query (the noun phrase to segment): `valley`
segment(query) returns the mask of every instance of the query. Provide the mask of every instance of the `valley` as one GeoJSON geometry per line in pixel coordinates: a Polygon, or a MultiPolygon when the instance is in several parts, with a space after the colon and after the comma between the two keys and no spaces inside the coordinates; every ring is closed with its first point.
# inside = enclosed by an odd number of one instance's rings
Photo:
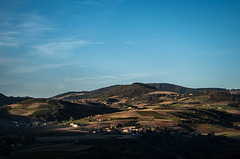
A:
{"type": "Polygon", "coordinates": [[[25,136],[30,136],[34,137],[35,141],[32,146],[21,146],[5,157],[11,159],[22,153],[31,154],[35,154],[43,151],[52,154],[53,152],[59,154],[61,147],[68,147],[67,145],[75,143],[68,151],[61,150],[65,153],[76,151],[78,157],[80,152],[88,151],[92,148],[97,146],[94,141],[104,144],[113,140],[122,144],[126,141],[138,140],[149,135],[160,134],[164,136],[168,134],[174,137],[184,138],[183,136],[193,139],[198,136],[215,137],[220,140],[229,139],[239,141],[240,137],[240,96],[236,92],[232,93],[228,90],[220,89],[194,89],[187,93],[180,93],[173,88],[162,90],[151,85],[140,83],[134,83],[130,85],[118,85],[90,92],[84,92],[80,93],[72,92],[63,94],[47,99],[39,98],[31,99],[1,107],[1,134],[2,140],[6,137],[19,138],[25,136]],[[46,144],[53,145],[46,149],[46,144]],[[196,90],[202,90],[197,93],[196,90]],[[52,147],[60,147],[57,149],[52,147]],[[36,149],[32,147],[39,147],[36,149]]]}

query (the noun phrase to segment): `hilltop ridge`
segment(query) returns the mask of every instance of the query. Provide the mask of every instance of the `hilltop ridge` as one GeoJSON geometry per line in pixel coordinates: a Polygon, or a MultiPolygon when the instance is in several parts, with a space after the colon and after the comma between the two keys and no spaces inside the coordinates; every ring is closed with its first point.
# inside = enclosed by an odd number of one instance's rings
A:
{"type": "Polygon", "coordinates": [[[133,94],[133,89],[135,89],[135,94],[137,88],[141,88],[145,87],[145,91],[148,89],[156,90],[161,91],[166,91],[178,93],[187,94],[193,94],[206,93],[214,91],[227,91],[227,89],[223,88],[189,88],[177,85],[166,83],[132,83],[134,84],[126,85],[115,85],[91,91],[71,92],[69,92],[57,95],[52,97],[53,99],[60,100],[69,100],[69,101],[73,100],[77,100],[86,98],[90,98],[96,96],[109,94],[113,94],[122,93],[126,95],[126,92],[129,91],[127,94],[131,96],[131,91],[133,94]]]}
{"type": "Polygon", "coordinates": [[[13,96],[9,97],[5,96],[4,94],[0,93],[0,106],[11,104],[18,102],[25,101],[23,100],[33,99],[30,97],[11,97],[13,96]]]}
{"type": "Polygon", "coordinates": [[[161,91],[169,91],[177,93],[189,94],[192,93],[190,94],[206,93],[216,91],[226,91],[226,89],[224,88],[189,88],[177,85],[166,83],[148,83],[146,84],[156,88],[157,89],[161,91]]]}

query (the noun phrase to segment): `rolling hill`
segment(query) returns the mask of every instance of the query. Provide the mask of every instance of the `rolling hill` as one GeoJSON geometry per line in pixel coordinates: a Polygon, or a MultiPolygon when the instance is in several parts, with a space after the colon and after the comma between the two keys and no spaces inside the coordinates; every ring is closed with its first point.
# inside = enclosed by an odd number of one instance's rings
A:
{"type": "Polygon", "coordinates": [[[120,85],[114,85],[112,86],[107,87],[99,89],[98,89],[91,91],[74,92],[69,92],[61,94],[51,97],[52,99],[61,100],[65,100],[69,101],[73,100],[77,100],[81,99],[88,98],[101,94],[108,92],[115,89],[116,88],[122,86],[120,85]]]}
{"type": "Polygon", "coordinates": [[[130,85],[125,85],[119,86],[114,89],[109,91],[95,96],[95,97],[100,98],[107,98],[111,96],[127,97],[129,98],[138,97],[144,94],[152,92],[157,90],[157,89],[153,87],[146,84],[140,83],[134,83],[130,85]]]}
{"type": "Polygon", "coordinates": [[[189,88],[167,83],[144,83],[146,84],[140,83],[134,83],[130,85],[116,85],[103,88],[91,91],[74,92],[70,92],[57,95],[51,98],[58,100],[68,100],[66,101],[77,100],[87,98],[91,98],[97,96],[104,96],[112,94],[112,95],[116,94],[117,95],[121,94],[127,96],[133,96],[132,93],[136,95],[137,93],[138,95],[141,91],[147,92],[146,88],[147,89],[152,91],[157,90],[162,91],[166,91],[178,93],[187,94],[194,94],[205,93],[215,91],[226,91],[226,89],[222,88],[189,88]],[[143,91],[143,89],[139,92],[140,91],[136,89],[141,87],[145,87],[143,91]]]}
{"type": "Polygon", "coordinates": [[[177,93],[188,94],[193,94],[206,93],[216,91],[226,91],[226,89],[222,88],[189,88],[185,87],[172,84],[164,83],[149,83],[147,84],[161,91],[168,91],[177,93]]]}
{"type": "Polygon", "coordinates": [[[138,125],[149,127],[164,127],[164,125],[172,125],[169,127],[175,127],[178,129],[183,129],[178,124],[184,127],[187,125],[195,130],[194,126],[201,124],[212,124],[234,128],[234,126],[238,127],[240,121],[238,116],[239,114],[239,101],[240,97],[237,95],[229,93],[226,89],[214,88],[210,88],[192,89],[170,84],[154,84],[134,83],[129,85],[116,85],[92,91],[76,92],[70,92],[58,95],[49,99],[32,99],[2,107],[6,110],[5,116],[7,114],[11,115],[12,120],[15,116],[46,122],[52,121],[57,122],[67,122],[70,120],[77,120],[77,122],[86,122],[91,125],[88,121],[93,120],[93,128],[95,124],[97,124],[100,128],[103,120],[108,122],[104,123],[107,125],[112,123],[113,126],[117,126],[117,124],[129,125],[133,126],[138,125]],[[187,93],[200,93],[197,95],[190,95],[187,93]],[[117,112],[117,115],[111,114],[117,112]],[[100,123],[96,123],[96,121],[100,121],[100,123]],[[87,118],[86,121],[82,118],[87,118]],[[232,116],[227,113],[233,114],[232,116]]]}
{"type": "Polygon", "coordinates": [[[78,119],[81,118],[98,114],[101,114],[115,112],[117,111],[113,108],[107,107],[105,105],[93,103],[88,103],[80,104],[72,103],[65,101],[49,99],[44,99],[40,98],[38,99],[32,99],[6,106],[5,107],[7,111],[6,113],[10,114],[12,116],[23,116],[29,119],[33,119],[46,122],[51,121],[58,121],[69,120],[70,118],[74,119],[78,119]]]}
{"type": "Polygon", "coordinates": [[[0,93],[0,106],[11,104],[19,102],[30,99],[31,99],[33,98],[27,97],[8,97],[3,94],[0,93]]]}
{"type": "MultiPolygon", "coordinates": [[[[134,83],[129,85],[116,85],[92,91],[76,92],[70,92],[58,95],[49,99],[40,98],[27,100],[13,104],[0,107],[0,136],[12,133],[16,135],[20,130],[27,134],[45,136],[48,138],[48,134],[52,137],[52,141],[47,143],[55,144],[55,136],[64,135],[71,135],[73,140],[80,143],[74,145],[82,144],[86,139],[83,135],[84,139],[79,142],[76,135],[88,133],[87,136],[92,136],[91,142],[96,143],[101,147],[106,140],[100,139],[104,142],[99,144],[98,136],[110,139],[109,144],[111,148],[116,144],[111,140],[117,136],[123,136],[128,133],[128,137],[138,139],[139,143],[143,143],[141,151],[152,145],[151,150],[146,152],[151,153],[156,145],[151,143],[159,137],[158,146],[162,145],[165,140],[167,148],[171,142],[172,146],[178,144],[180,139],[184,141],[178,146],[186,150],[182,145],[192,140],[191,147],[197,143],[202,142],[196,148],[197,153],[205,146],[207,141],[212,145],[213,141],[224,139],[222,144],[226,145],[226,136],[237,139],[240,138],[240,96],[225,89],[215,88],[192,89],[170,84],[154,84],[134,83]],[[107,135],[116,135],[111,137],[107,135]],[[204,137],[206,141],[201,140],[204,137]]],[[[130,141],[135,142],[130,147],[138,140],[128,140],[122,145],[128,145],[130,141]]],[[[216,147],[213,151],[219,150],[219,142],[216,142],[216,147]]],[[[113,149],[120,153],[123,146],[120,148],[113,149]]],[[[59,142],[67,142],[61,137],[59,142]]],[[[231,141],[237,141],[229,139],[228,143],[237,143],[231,141]]],[[[85,153],[85,151],[94,150],[87,148],[87,150],[79,151],[85,153]]],[[[139,147],[132,149],[135,152],[139,147]]],[[[223,149],[231,147],[227,145],[223,149]]],[[[190,152],[188,147],[186,154],[190,152]]],[[[56,153],[57,147],[53,151],[56,153]]],[[[106,152],[105,147],[102,152],[106,152]]],[[[90,153],[86,153],[88,158],[90,153]]],[[[126,148],[126,153],[129,149],[130,148],[126,148]]],[[[88,139],[86,144],[89,145],[88,139]]]]}

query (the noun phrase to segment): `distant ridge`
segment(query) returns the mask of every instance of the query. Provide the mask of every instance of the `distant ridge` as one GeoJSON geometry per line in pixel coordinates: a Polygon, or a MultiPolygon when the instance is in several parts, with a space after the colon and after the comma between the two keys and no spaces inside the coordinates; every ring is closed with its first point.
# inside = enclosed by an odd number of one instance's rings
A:
{"type": "Polygon", "coordinates": [[[155,91],[157,91],[157,89],[156,88],[146,84],[142,83],[132,83],[134,84],[127,85],[123,85],[119,86],[114,89],[107,92],[103,93],[97,96],[105,97],[114,96],[127,97],[131,98],[136,97],[142,96],[141,95],[155,91]]]}
{"type": "Polygon", "coordinates": [[[0,93],[0,106],[7,105],[19,102],[30,99],[33,99],[30,97],[8,97],[3,94],[0,93]]]}
{"type": "Polygon", "coordinates": [[[187,94],[192,93],[190,94],[206,93],[216,91],[226,91],[226,89],[222,88],[189,88],[177,85],[166,83],[148,83],[146,84],[156,88],[157,89],[161,91],[169,91],[171,92],[187,94]]]}
{"type": "Polygon", "coordinates": [[[206,93],[216,91],[226,91],[226,89],[222,88],[189,88],[177,85],[166,83],[134,83],[130,85],[115,85],[95,90],[91,91],[73,92],[69,92],[57,95],[51,98],[58,100],[66,100],[68,101],[73,100],[77,100],[81,99],[88,98],[105,94],[113,94],[111,95],[117,94],[121,94],[125,96],[131,94],[131,92],[136,94],[140,92],[145,92],[150,89],[155,89],[161,91],[168,91],[177,93],[190,94],[206,93]]]}
{"type": "Polygon", "coordinates": [[[88,98],[101,94],[106,93],[104,92],[108,92],[112,90],[113,90],[118,87],[122,85],[114,85],[112,86],[106,87],[98,89],[91,91],[86,91],[76,92],[78,91],[64,93],[51,97],[52,99],[61,100],[74,100],[88,98]]]}

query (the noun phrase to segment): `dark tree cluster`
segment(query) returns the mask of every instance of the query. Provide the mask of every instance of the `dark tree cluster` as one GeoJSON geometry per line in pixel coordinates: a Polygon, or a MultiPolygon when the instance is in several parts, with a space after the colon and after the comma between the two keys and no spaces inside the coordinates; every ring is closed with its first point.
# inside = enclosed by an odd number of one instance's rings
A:
{"type": "Polygon", "coordinates": [[[213,92],[209,93],[210,97],[209,100],[215,101],[218,102],[224,101],[228,101],[230,103],[227,105],[232,106],[240,106],[240,95],[235,94],[231,94],[223,91],[219,91],[217,92],[213,92]]]}
{"type": "MultiPolygon", "coordinates": [[[[74,159],[136,159],[177,159],[232,159],[239,158],[240,152],[240,145],[239,141],[220,136],[215,136],[212,132],[205,136],[203,135],[199,135],[181,134],[164,131],[159,133],[149,132],[138,138],[134,139],[127,139],[123,140],[115,139],[110,139],[102,141],[94,141],[94,146],[86,150],[76,153],[62,153],[58,154],[54,152],[46,154],[40,153],[31,155],[19,156],[19,159],[27,159],[33,157],[37,159],[43,159],[41,158],[50,159],[65,159],[69,158],[74,159]]],[[[89,144],[89,142],[85,142],[85,144],[89,144]]]]}
{"type": "Polygon", "coordinates": [[[20,135],[17,137],[6,137],[0,138],[0,152],[1,156],[5,156],[9,154],[15,147],[22,145],[29,145],[35,142],[35,138],[31,135],[20,135]]]}

